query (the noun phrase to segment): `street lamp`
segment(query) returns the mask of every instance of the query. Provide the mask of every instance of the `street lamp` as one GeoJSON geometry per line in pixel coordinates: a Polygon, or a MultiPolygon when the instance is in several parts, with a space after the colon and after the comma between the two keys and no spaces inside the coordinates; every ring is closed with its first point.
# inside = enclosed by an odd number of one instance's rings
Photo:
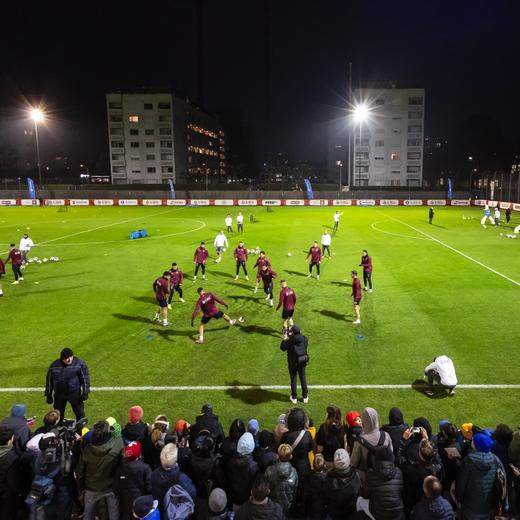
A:
{"type": "MultiPolygon", "coordinates": [[[[362,125],[368,118],[369,116],[369,107],[364,103],[355,106],[353,110],[353,116],[354,122],[359,124],[359,144],[361,147],[362,125]]],[[[361,155],[358,151],[358,187],[361,183],[361,155]]]]}
{"type": "Polygon", "coordinates": [[[342,168],[343,164],[341,160],[337,160],[336,163],[337,166],[339,166],[339,192],[343,191],[342,190],[342,168]]]}
{"type": "Polygon", "coordinates": [[[45,118],[44,114],[41,109],[37,108],[38,107],[34,107],[30,109],[30,116],[34,123],[35,131],[36,146],[37,156],[37,164],[39,180],[39,185],[41,189],[42,186],[42,182],[41,167],[39,146],[38,129],[38,123],[42,123],[45,118]]]}

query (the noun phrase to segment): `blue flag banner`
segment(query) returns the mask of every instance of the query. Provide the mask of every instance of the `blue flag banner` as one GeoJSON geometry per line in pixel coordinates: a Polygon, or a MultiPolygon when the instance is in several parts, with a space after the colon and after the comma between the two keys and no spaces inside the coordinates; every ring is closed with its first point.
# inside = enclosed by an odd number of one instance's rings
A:
{"type": "Polygon", "coordinates": [[[174,180],[170,179],[169,180],[170,191],[171,199],[175,199],[176,197],[173,181],[174,180]]]}
{"type": "Polygon", "coordinates": [[[448,178],[448,189],[447,196],[448,200],[451,200],[452,198],[452,182],[451,178],[448,178]]]}
{"type": "Polygon", "coordinates": [[[36,194],[34,182],[31,178],[28,178],[27,180],[28,186],[29,196],[31,199],[35,199],[36,198],[36,194]]]}
{"type": "Polygon", "coordinates": [[[306,186],[308,199],[311,200],[313,199],[313,192],[311,184],[309,179],[304,179],[305,184],[306,186]]]}

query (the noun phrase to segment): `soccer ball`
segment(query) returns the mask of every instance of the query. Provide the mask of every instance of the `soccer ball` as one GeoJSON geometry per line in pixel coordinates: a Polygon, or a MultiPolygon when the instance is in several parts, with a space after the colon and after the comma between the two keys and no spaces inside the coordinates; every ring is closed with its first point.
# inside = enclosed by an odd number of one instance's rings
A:
{"type": "Polygon", "coordinates": [[[226,248],[225,247],[221,249],[223,250],[221,251],[226,252],[226,248]]]}
{"type": "Polygon", "coordinates": [[[290,253],[289,251],[287,254],[288,257],[291,257],[292,255],[291,251],[290,253]]]}
{"type": "Polygon", "coordinates": [[[238,323],[243,323],[245,322],[245,318],[243,316],[239,316],[238,321],[240,322],[238,323]]]}
{"type": "Polygon", "coordinates": [[[37,264],[41,264],[42,262],[42,260],[37,260],[36,262],[37,264]]]}
{"type": "Polygon", "coordinates": [[[49,260],[47,258],[43,258],[42,261],[44,263],[45,263],[49,260]]]}

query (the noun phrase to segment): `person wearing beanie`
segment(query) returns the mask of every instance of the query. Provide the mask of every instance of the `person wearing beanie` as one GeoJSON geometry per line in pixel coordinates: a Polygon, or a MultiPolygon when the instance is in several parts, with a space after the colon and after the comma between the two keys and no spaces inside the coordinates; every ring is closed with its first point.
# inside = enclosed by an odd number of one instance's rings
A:
{"type": "Polygon", "coordinates": [[[225,468],[225,473],[227,481],[227,485],[228,497],[232,504],[238,507],[248,500],[253,482],[259,470],[258,465],[253,459],[254,443],[254,439],[251,433],[245,432],[238,440],[236,453],[231,456],[225,468]]]}
{"type": "Polygon", "coordinates": [[[77,483],[79,493],[84,495],[84,520],[93,520],[97,504],[100,499],[104,498],[106,502],[110,520],[119,519],[119,502],[114,489],[115,485],[114,478],[121,462],[124,446],[121,438],[114,438],[111,433],[109,425],[106,421],[100,421],[94,425],[91,436],[91,444],[82,443],[82,447],[76,472],[77,483]]]}
{"type": "Polygon", "coordinates": [[[258,435],[260,430],[259,425],[259,423],[257,419],[251,419],[248,423],[248,431],[253,435],[255,442],[255,447],[259,447],[258,439],[258,435]]]}
{"type": "Polygon", "coordinates": [[[69,348],[64,348],[60,353],[60,357],[51,364],[47,372],[45,388],[45,393],[47,404],[54,404],[54,408],[60,412],[60,426],[65,417],[65,409],[68,402],[70,404],[77,421],[85,417],[84,408],[84,402],[88,399],[90,391],[90,378],[87,364],[82,360],[74,355],[73,351],[69,348]]]}
{"type": "Polygon", "coordinates": [[[300,327],[293,325],[286,332],[285,328],[283,336],[280,346],[280,350],[287,353],[287,364],[290,377],[291,391],[290,402],[295,405],[297,404],[297,380],[299,376],[302,392],[303,404],[307,404],[309,400],[308,393],[308,389],[306,377],[306,368],[309,361],[308,350],[308,338],[301,333],[300,327]]]}
{"type": "Polygon", "coordinates": [[[111,417],[107,417],[106,421],[109,425],[110,430],[113,437],[121,437],[122,435],[122,429],[121,425],[117,422],[115,418],[111,417]]]}
{"type": "Polygon", "coordinates": [[[133,511],[132,519],[145,520],[160,520],[161,517],[158,500],[154,500],[153,496],[149,495],[144,495],[136,498],[133,504],[133,511]]]}
{"type": "Polygon", "coordinates": [[[377,411],[373,408],[367,407],[363,412],[361,417],[362,427],[362,431],[353,446],[351,457],[351,463],[360,473],[361,478],[364,479],[364,474],[373,464],[375,448],[385,446],[392,448],[392,441],[388,433],[379,430],[379,420],[377,411]]]}
{"type": "Polygon", "coordinates": [[[208,430],[215,441],[215,453],[218,453],[224,441],[225,437],[223,429],[218,416],[213,413],[213,408],[211,404],[208,403],[202,406],[201,414],[196,417],[195,423],[190,426],[190,444],[192,444],[199,435],[202,430],[208,430]]]}
{"type": "Polygon", "coordinates": [[[125,445],[133,441],[137,441],[143,444],[147,441],[148,433],[149,435],[148,425],[142,421],[144,414],[142,407],[138,405],[135,405],[130,408],[128,412],[128,422],[122,430],[122,435],[125,445]]]}
{"type": "Polygon", "coordinates": [[[351,466],[350,456],[346,450],[342,449],[338,449],[334,454],[333,461],[333,466],[326,478],[324,484],[324,494],[325,502],[329,515],[332,520],[343,520],[356,512],[356,502],[361,486],[361,481],[354,467],[351,466]]]}
{"type": "Polygon", "coordinates": [[[420,442],[424,439],[431,439],[432,429],[428,420],[420,416],[413,421],[413,427],[403,431],[402,438],[398,446],[397,456],[396,457],[399,464],[401,464],[405,461],[415,462],[419,460],[419,448],[420,442]],[[417,433],[419,429],[421,433],[417,433]]]}
{"type": "Polygon", "coordinates": [[[424,478],[423,489],[424,495],[421,500],[413,509],[411,515],[411,520],[454,520],[455,516],[453,509],[450,503],[442,496],[443,490],[442,484],[438,478],[431,476],[424,478]]]}
{"type": "Polygon", "coordinates": [[[159,501],[160,509],[162,512],[163,508],[165,494],[172,485],[177,484],[181,486],[191,497],[194,502],[196,499],[196,489],[190,477],[180,470],[178,462],[179,450],[175,444],[169,443],[164,446],[161,452],[160,459],[161,466],[153,470],[151,478],[152,492],[153,498],[159,501]]]}
{"type": "Polygon", "coordinates": [[[267,430],[263,430],[259,435],[259,446],[255,450],[253,454],[254,459],[257,463],[261,472],[264,473],[268,467],[274,464],[278,461],[277,453],[274,450],[275,442],[273,434],[267,430]]]}
{"type": "Polygon", "coordinates": [[[142,447],[138,441],[133,441],[124,448],[123,457],[123,461],[116,473],[114,481],[114,490],[119,500],[121,515],[121,520],[132,520],[132,515],[134,500],[143,495],[150,495],[152,491],[151,484],[151,477],[152,471],[149,465],[144,462],[141,457],[142,447]]]}
{"type": "Polygon", "coordinates": [[[13,446],[16,453],[21,456],[25,450],[25,447],[31,435],[30,428],[28,427],[27,420],[25,416],[26,412],[26,408],[25,404],[16,404],[12,406],[10,416],[4,418],[0,424],[0,425],[13,430],[14,437],[13,446]]]}
{"type": "Polygon", "coordinates": [[[357,510],[365,512],[369,517],[381,520],[400,520],[403,516],[404,507],[402,498],[403,484],[403,477],[401,471],[395,464],[394,453],[389,447],[381,447],[376,450],[375,456],[374,467],[369,469],[366,474],[366,479],[357,502],[357,510]]]}
{"type": "Polygon", "coordinates": [[[224,467],[230,459],[232,455],[236,453],[237,444],[239,439],[246,432],[246,427],[243,421],[239,418],[234,419],[229,428],[228,436],[225,439],[220,449],[220,453],[222,457],[222,463],[224,467]]]}
{"type": "Polygon", "coordinates": [[[362,431],[361,414],[357,411],[348,411],[345,417],[345,432],[347,448],[350,455],[352,452],[356,439],[361,435],[362,431]]]}
{"type": "Polygon", "coordinates": [[[288,429],[286,425],[286,415],[288,415],[284,413],[279,415],[277,423],[273,430],[273,434],[275,439],[275,446],[278,446],[284,433],[285,433],[289,430],[288,429]]]}
{"type": "Polygon", "coordinates": [[[288,516],[291,506],[296,495],[298,484],[298,476],[297,472],[290,462],[292,458],[292,448],[287,444],[281,444],[278,448],[278,457],[279,461],[275,464],[267,468],[265,475],[269,482],[270,486],[270,498],[281,505],[285,515],[288,516]]]}
{"type": "Polygon", "coordinates": [[[403,414],[399,408],[395,407],[390,409],[388,419],[389,417],[389,423],[381,427],[381,430],[386,432],[390,437],[392,441],[393,452],[397,454],[398,449],[400,441],[404,432],[404,431],[408,429],[408,424],[404,422],[403,414]]]}
{"type": "Polygon", "coordinates": [[[209,511],[207,516],[207,520],[231,520],[234,518],[234,514],[228,509],[227,504],[227,496],[225,491],[221,488],[216,488],[211,491],[208,500],[208,507],[209,511]]]}

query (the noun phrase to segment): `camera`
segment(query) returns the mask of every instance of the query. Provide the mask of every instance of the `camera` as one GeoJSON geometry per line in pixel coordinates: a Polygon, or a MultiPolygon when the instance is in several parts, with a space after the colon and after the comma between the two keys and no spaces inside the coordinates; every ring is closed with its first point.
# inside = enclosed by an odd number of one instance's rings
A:
{"type": "Polygon", "coordinates": [[[421,436],[422,434],[421,428],[419,427],[412,427],[410,431],[412,436],[421,436]]]}

